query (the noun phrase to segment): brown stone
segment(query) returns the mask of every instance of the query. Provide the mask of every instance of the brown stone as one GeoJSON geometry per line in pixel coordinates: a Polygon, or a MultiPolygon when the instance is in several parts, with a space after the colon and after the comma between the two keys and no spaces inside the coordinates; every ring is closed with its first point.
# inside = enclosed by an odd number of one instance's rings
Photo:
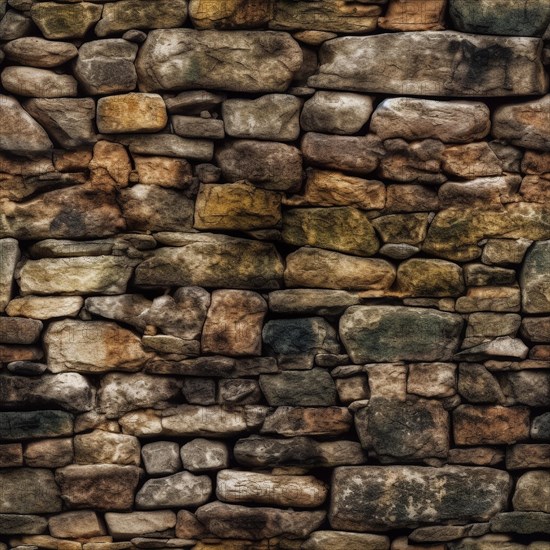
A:
{"type": "Polygon", "coordinates": [[[466,179],[470,179],[493,176],[498,176],[502,174],[502,166],[501,162],[495,153],[486,142],[476,142],[468,144],[451,146],[445,149],[442,154],[443,160],[443,170],[448,174],[466,179]]]}
{"type": "Polygon", "coordinates": [[[447,459],[449,464],[462,464],[478,466],[494,466],[503,462],[504,460],[504,451],[498,448],[492,447],[473,447],[469,448],[454,448],[449,450],[448,458],[447,459]]]}
{"type": "Polygon", "coordinates": [[[23,317],[0,317],[0,344],[31,344],[37,341],[42,330],[42,322],[34,319],[27,319],[23,317]]]}
{"type": "Polygon", "coordinates": [[[72,438],[58,438],[56,439],[48,439],[36,441],[32,441],[27,444],[24,455],[26,464],[31,467],[52,468],[57,468],[65,466],[72,463],[74,458],[73,443],[72,438]]]}
{"type": "Polygon", "coordinates": [[[89,165],[91,183],[95,183],[100,184],[111,183],[118,188],[125,187],[129,184],[129,177],[132,170],[132,165],[128,153],[123,145],[103,140],[102,140],[94,144],[93,157],[89,165]]]}
{"type": "Polygon", "coordinates": [[[462,405],[453,411],[454,439],[456,444],[461,445],[510,444],[529,438],[529,410],[523,407],[482,406],[462,405]]]}
{"type": "Polygon", "coordinates": [[[8,443],[0,445],[0,468],[23,467],[23,451],[21,443],[8,443]]]}
{"type": "Polygon", "coordinates": [[[411,259],[401,263],[398,268],[395,284],[396,291],[404,296],[417,297],[434,297],[457,296],[461,295],[464,290],[464,282],[462,269],[456,264],[442,260],[432,259],[411,259]]]}
{"type": "Polygon", "coordinates": [[[189,5],[189,15],[194,27],[198,29],[235,29],[263,27],[271,18],[271,0],[230,0],[223,2],[211,2],[207,0],[190,0],[189,5]]]}
{"type": "Polygon", "coordinates": [[[378,19],[378,26],[383,29],[395,31],[411,31],[442,30],[445,28],[444,21],[446,0],[402,0],[390,0],[389,4],[386,10],[385,16],[378,19]]]}
{"type": "Polygon", "coordinates": [[[459,297],[456,303],[456,310],[461,313],[467,313],[481,311],[508,312],[516,312],[520,311],[521,297],[519,288],[515,287],[498,286],[496,287],[473,287],[468,289],[466,296],[459,297]]]}
{"type": "Polygon", "coordinates": [[[192,181],[192,172],[191,165],[187,161],[183,159],[155,156],[143,156],[133,155],[133,159],[138,175],[140,184],[151,185],[158,185],[169,188],[184,188],[189,186],[192,181]]]}
{"type": "Polygon", "coordinates": [[[390,212],[426,212],[438,210],[440,207],[437,191],[424,186],[404,184],[402,185],[388,185],[387,192],[386,211],[390,212]]]}
{"type": "Polygon", "coordinates": [[[274,433],[288,437],[307,435],[313,436],[318,435],[333,436],[345,433],[350,429],[352,418],[347,408],[332,407],[318,408],[294,407],[278,407],[273,413],[268,415],[261,430],[261,433],[274,433]]]}
{"type": "Polygon", "coordinates": [[[506,468],[510,470],[519,469],[550,468],[550,444],[518,444],[508,447],[506,453],[506,468]]]}
{"type": "Polygon", "coordinates": [[[550,472],[545,469],[540,471],[531,471],[524,474],[518,479],[512,502],[514,510],[529,511],[537,511],[550,513],[550,472]]]}
{"type": "Polygon", "coordinates": [[[106,532],[97,514],[92,511],[76,511],[72,512],[66,512],[49,518],[48,525],[50,533],[53,537],[62,538],[87,538],[104,536],[106,532]]]}
{"type": "Polygon", "coordinates": [[[456,393],[456,365],[452,363],[415,363],[409,365],[407,383],[407,392],[425,397],[450,397],[456,393]]]}
{"type": "Polygon", "coordinates": [[[100,430],[96,430],[90,433],[76,435],[74,439],[75,459],[75,463],[80,464],[109,464],[132,465],[139,466],[141,462],[139,441],[135,437],[127,435],[112,433],[100,430]]]}

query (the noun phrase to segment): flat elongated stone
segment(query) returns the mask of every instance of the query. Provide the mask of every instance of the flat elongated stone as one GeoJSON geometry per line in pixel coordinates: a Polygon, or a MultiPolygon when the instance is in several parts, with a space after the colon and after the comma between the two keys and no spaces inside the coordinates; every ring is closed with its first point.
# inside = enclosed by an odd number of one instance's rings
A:
{"type": "Polygon", "coordinates": [[[72,463],[74,459],[73,438],[56,438],[54,439],[44,439],[29,442],[26,447],[24,455],[26,465],[32,467],[55,468],[65,466],[72,463]]]}
{"type": "Polygon", "coordinates": [[[146,41],[142,47],[136,63],[138,73],[140,89],[144,91],[198,89],[202,88],[252,92],[281,92],[285,90],[302,63],[302,53],[297,43],[287,33],[236,31],[232,32],[214,31],[199,31],[188,29],[175,29],[150,32],[146,41]]]}
{"type": "Polygon", "coordinates": [[[521,6],[512,0],[450,0],[449,12],[454,28],[464,32],[496,35],[529,36],[542,36],[550,22],[550,8],[547,3],[542,0],[530,0],[521,6]]]}
{"type": "Polygon", "coordinates": [[[284,535],[302,538],[306,536],[321,525],[327,514],[323,511],[307,512],[303,511],[297,512],[264,507],[248,508],[243,506],[227,504],[219,502],[213,502],[199,508],[196,514],[199,521],[206,525],[208,531],[219,537],[226,538],[236,537],[249,540],[259,540],[284,535]]]}
{"type": "Polygon", "coordinates": [[[212,160],[214,147],[212,141],[203,139],[190,139],[171,134],[155,134],[151,135],[131,135],[117,136],[116,139],[128,145],[131,153],[147,155],[162,155],[172,157],[180,157],[197,161],[208,161],[212,160]]]}
{"type": "Polygon", "coordinates": [[[48,528],[48,520],[41,516],[25,514],[0,514],[0,533],[4,535],[19,535],[26,534],[30,535],[39,534],[43,534],[48,528]]]}
{"type": "Polygon", "coordinates": [[[138,370],[150,356],[141,346],[140,339],[131,332],[111,322],[97,321],[86,322],[73,320],[65,320],[52,323],[47,329],[44,338],[49,370],[53,372],[73,371],[84,372],[102,372],[108,370],[124,370],[131,371],[138,370]]]}
{"type": "Polygon", "coordinates": [[[302,546],[303,550],[325,550],[330,548],[332,550],[389,550],[390,546],[390,541],[387,536],[339,531],[314,531],[302,546]]]}
{"type": "Polygon", "coordinates": [[[540,533],[548,534],[550,531],[550,514],[542,512],[523,512],[517,511],[515,512],[504,512],[496,515],[491,521],[491,531],[495,532],[527,534],[540,533]]]}
{"type": "Polygon", "coordinates": [[[302,158],[299,148],[281,143],[268,141],[242,140],[235,140],[224,144],[216,150],[215,158],[225,179],[230,182],[246,180],[255,185],[266,189],[283,191],[295,189],[300,186],[302,179],[302,158]]]}
{"type": "Polygon", "coordinates": [[[55,478],[61,490],[61,496],[69,509],[83,509],[91,508],[98,511],[119,510],[129,510],[134,504],[134,493],[139,480],[140,469],[135,466],[124,466],[108,464],[95,464],[93,465],[70,465],[56,470],[55,478]]]}
{"type": "Polygon", "coordinates": [[[276,408],[273,413],[268,415],[261,429],[261,434],[272,433],[288,437],[308,435],[336,436],[347,432],[350,428],[352,418],[350,413],[347,408],[341,407],[327,407],[321,408],[309,407],[292,407],[285,406],[276,408]]]}
{"type": "Polygon", "coordinates": [[[132,274],[133,266],[126,258],[114,256],[100,256],[96,257],[56,258],[46,258],[38,260],[28,260],[23,266],[19,275],[19,282],[22,294],[46,295],[55,293],[71,295],[92,293],[119,294],[126,290],[126,285],[132,274]]]}
{"type": "Polygon", "coordinates": [[[24,468],[17,469],[3,469],[0,473],[0,484],[2,488],[2,493],[0,499],[0,513],[23,514],[35,514],[60,512],[62,507],[59,490],[52,472],[48,470],[24,468]]]}
{"type": "Polygon", "coordinates": [[[506,509],[511,480],[507,473],[496,469],[453,466],[434,468],[410,466],[366,466],[362,467],[339,467],[334,472],[329,520],[332,528],[352,531],[383,530],[446,522],[488,521],[494,514],[506,509]]]}
{"type": "Polygon", "coordinates": [[[489,133],[490,125],[490,111],[484,103],[478,102],[454,101],[440,101],[416,98],[392,98],[382,101],[376,109],[371,120],[370,129],[382,139],[401,138],[409,140],[424,139],[437,139],[446,143],[465,143],[483,138],[489,133]]]}
{"type": "Polygon", "coordinates": [[[41,2],[32,5],[30,14],[34,23],[35,23],[46,38],[55,40],[62,39],[83,38],[90,28],[100,19],[103,9],[101,5],[87,2],[64,4],[53,2],[41,2]]]}
{"type": "Polygon", "coordinates": [[[0,343],[5,344],[32,344],[38,339],[42,329],[42,323],[36,320],[14,317],[0,317],[0,343]]]}
{"type": "Polygon", "coordinates": [[[391,286],[395,278],[395,269],[389,262],[379,259],[362,258],[330,251],[314,248],[303,247],[287,256],[284,276],[286,285],[290,287],[302,287],[355,290],[384,290],[391,286]]]}
{"type": "Polygon", "coordinates": [[[9,238],[0,240],[0,312],[4,311],[8,305],[12,295],[15,269],[20,257],[20,252],[18,242],[16,239],[9,238]]]}
{"type": "Polygon", "coordinates": [[[464,292],[464,282],[462,270],[458,265],[443,260],[431,259],[412,259],[401,263],[398,268],[397,272],[397,276],[395,284],[397,291],[407,296],[420,297],[433,297],[458,296],[464,292]]]}
{"type": "Polygon", "coordinates": [[[358,363],[408,360],[413,361],[438,361],[451,359],[458,347],[463,322],[459,315],[429,309],[395,306],[351,306],[340,320],[340,336],[353,362],[358,363]]]}
{"type": "Polygon", "coordinates": [[[543,313],[550,312],[550,240],[535,243],[526,255],[520,278],[520,282],[522,289],[522,303],[524,311],[531,313],[543,313]]]}
{"type": "Polygon", "coordinates": [[[328,489],[326,484],[312,476],[273,475],[251,472],[243,472],[235,470],[223,470],[217,474],[216,497],[222,501],[233,503],[244,503],[249,502],[286,507],[312,508],[323,505],[328,493],[328,489]]]}
{"type": "Polygon", "coordinates": [[[288,290],[274,291],[269,294],[269,304],[270,310],[279,313],[296,313],[304,315],[340,315],[348,306],[359,304],[359,298],[353,294],[345,291],[313,289],[290,289],[288,290]]]}
{"type": "Polygon", "coordinates": [[[75,57],[78,53],[78,49],[72,43],[46,40],[38,37],[24,37],[11,41],[4,45],[3,50],[7,57],[23,65],[27,65],[35,67],[50,68],[63,64],[75,57]]]}
{"type": "Polygon", "coordinates": [[[9,92],[19,95],[30,97],[57,98],[60,97],[72,97],[77,95],[77,82],[72,75],[58,74],[51,70],[28,67],[12,66],[3,70],[1,76],[2,86],[9,92]]]}
{"type": "Polygon", "coordinates": [[[309,246],[362,256],[369,256],[378,252],[379,242],[374,229],[367,215],[358,209],[346,207],[334,208],[306,208],[286,209],[283,215],[283,239],[286,243],[298,246],[309,246]]]}
{"type": "Polygon", "coordinates": [[[378,23],[379,27],[387,30],[400,31],[410,31],[443,30],[445,27],[445,16],[446,0],[433,0],[426,2],[423,0],[390,0],[384,16],[379,18],[378,23]]]}
{"type": "Polygon", "coordinates": [[[268,22],[271,17],[271,2],[263,0],[228,0],[224,2],[210,2],[207,0],[190,0],[189,5],[189,15],[195,28],[200,29],[229,29],[252,28],[264,26],[268,22]]]}
{"type": "Polygon", "coordinates": [[[109,532],[114,539],[126,540],[141,535],[145,535],[164,531],[174,528],[176,524],[176,514],[171,511],[156,511],[152,512],[142,512],[120,513],[109,512],[105,514],[105,519],[109,532]]]}
{"type": "Polygon", "coordinates": [[[105,3],[101,19],[95,28],[96,35],[102,37],[123,32],[130,29],[150,29],[179,27],[185,22],[187,14],[187,0],[157,0],[153,3],[146,0],[119,0],[119,1],[105,3]]]}
{"type": "Polygon", "coordinates": [[[74,439],[75,461],[78,464],[101,464],[105,463],[110,464],[131,465],[140,466],[140,448],[139,441],[135,437],[128,435],[107,432],[102,430],[96,430],[90,433],[76,435],[74,439]]]}
{"type": "Polygon", "coordinates": [[[48,522],[48,526],[51,536],[58,538],[88,538],[102,536],[106,534],[105,529],[97,513],[90,511],[75,511],[73,512],[66,512],[49,518],[48,522]]]}
{"type": "Polygon", "coordinates": [[[179,238],[177,247],[163,248],[157,249],[151,257],[137,266],[135,276],[137,286],[196,285],[208,287],[257,288],[277,289],[280,284],[283,268],[281,260],[273,244],[220,235],[206,234],[182,234],[179,238]]]}
{"type": "Polygon", "coordinates": [[[7,440],[18,440],[72,435],[73,431],[73,416],[67,412],[51,410],[42,410],[38,411],[0,412],[0,438],[7,440]]]}
{"type": "Polygon", "coordinates": [[[324,43],[320,51],[320,67],[317,74],[309,78],[308,82],[311,87],[394,94],[471,97],[544,94],[549,87],[540,60],[541,43],[538,39],[478,36],[449,31],[427,31],[418,33],[386,34],[371,36],[338,38],[324,43]],[[477,61],[481,55],[483,59],[483,70],[477,61]],[[415,53],[411,56],[403,55],[403,51],[415,53]]]}

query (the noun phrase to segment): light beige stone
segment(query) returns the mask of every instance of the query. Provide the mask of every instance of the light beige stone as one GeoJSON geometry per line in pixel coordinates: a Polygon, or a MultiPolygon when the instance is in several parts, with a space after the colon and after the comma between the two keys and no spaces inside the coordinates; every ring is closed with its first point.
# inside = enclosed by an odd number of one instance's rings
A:
{"type": "Polygon", "coordinates": [[[94,511],[72,511],[50,517],[48,521],[48,525],[50,533],[53,537],[60,538],[84,538],[99,537],[105,535],[106,531],[102,525],[98,516],[94,511]]]}

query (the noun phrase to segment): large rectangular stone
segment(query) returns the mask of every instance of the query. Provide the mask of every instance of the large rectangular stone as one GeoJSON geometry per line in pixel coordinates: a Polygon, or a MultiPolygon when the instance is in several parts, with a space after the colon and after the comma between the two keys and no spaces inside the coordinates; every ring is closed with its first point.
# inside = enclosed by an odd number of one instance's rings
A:
{"type": "Polygon", "coordinates": [[[320,67],[317,74],[309,78],[309,85],[318,88],[347,90],[405,95],[450,96],[467,97],[526,95],[544,94],[548,88],[548,80],[541,61],[542,41],[535,38],[470,35],[451,31],[427,31],[395,34],[391,33],[372,36],[344,37],[325,42],[320,51],[320,67]]]}
{"type": "Polygon", "coordinates": [[[67,412],[52,410],[43,410],[39,411],[0,412],[0,440],[18,440],[36,438],[46,438],[60,436],[70,436],[73,432],[73,416],[67,412]]]}
{"type": "Polygon", "coordinates": [[[332,528],[353,531],[381,531],[394,528],[400,528],[449,522],[463,523],[473,521],[485,522],[496,514],[506,509],[511,482],[508,473],[500,470],[482,467],[446,466],[442,468],[411,466],[366,466],[362,467],[339,467],[334,471],[329,519],[332,528]]]}

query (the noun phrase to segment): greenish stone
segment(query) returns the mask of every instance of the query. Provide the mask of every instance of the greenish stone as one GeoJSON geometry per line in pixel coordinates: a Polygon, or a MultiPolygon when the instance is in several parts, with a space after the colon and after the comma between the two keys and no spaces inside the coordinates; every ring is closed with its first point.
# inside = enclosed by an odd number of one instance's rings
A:
{"type": "Polygon", "coordinates": [[[464,281],[461,267],[456,264],[444,260],[432,259],[412,259],[401,263],[397,269],[396,288],[398,292],[405,296],[412,297],[447,297],[460,296],[464,291],[464,281]]]}
{"type": "Polygon", "coordinates": [[[527,252],[520,278],[520,283],[522,290],[522,294],[523,310],[529,313],[545,313],[550,312],[550,240],[535,243],[531,249],[527,252]]]}
{"type": "Polygon", "coordinates": [[[286,243],[298,246],[309,246],[362,256],[371,256],[378,251],[379,243],[374,229],[366,213],[358,209],[349,207],[338,207],[334,208],[299,208],[286,210],[283,215],[283,239],[286,243]]]}
{"type": "Polygon", "coordinates": [[[542,512],[505,512],[496,515],[490,522],[491,531],[499,533],[507,533],[530,534],[539,533],[550,534],[550,514],[542,512]]]}
{"type": "Polygon", "coordinates": [[[395,243],[415,245],[423,241],[427,232],[429,213],[414,213],[412,214],[396,214],[379,217],[373,220],[372,224],[380,235],[384,243],[395,243]]]}
{"type": "Polygon", "coordinates": [[[443,361],[450,360],[458,349],[463,322],[460,315],[440,311],[432,309],[397,306],[351,306],[340,320],[340,337],[353,363],[408,361],[443,361]]]}
{"type": "Polygon", "coordinates": [[[454,28],[467,33],[513,36],[542,36],[550,22],[550,3],[546,0],[450,0],[449,11],[454,28]]]}
{"type": "Polygon", "coordinates": [[[48,438],[60,436],[71,436],[73,432],[73,416],[67,412],[52,410],[42,410],[40,411],[0,412],[0,439],[13,440],[17,440],[37,438],[48,438]]]}
{"type": "Polygon", "coordinates": [[[63,4],[55,2],[40,2],[34,4],[31,9],[31,17],[46,38],[51,39],[83,38],[94,23],[96,23],[100,18],[104,6],[86,2],[67,4],[63,4]]]}

